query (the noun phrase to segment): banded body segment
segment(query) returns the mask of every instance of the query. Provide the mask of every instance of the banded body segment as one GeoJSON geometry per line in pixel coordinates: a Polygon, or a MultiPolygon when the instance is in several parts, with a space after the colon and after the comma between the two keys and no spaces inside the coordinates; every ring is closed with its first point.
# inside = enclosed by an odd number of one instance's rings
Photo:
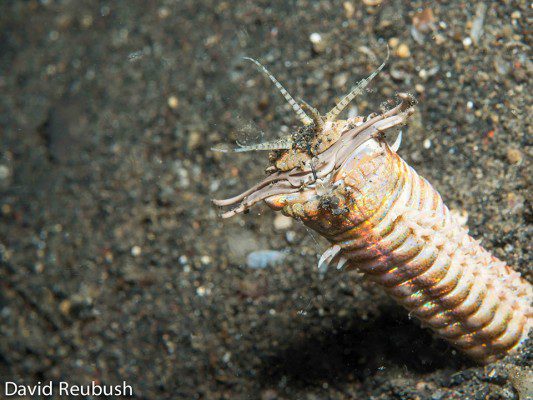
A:
{"type": "MultiPolygon", "coordinates": [[[[343,220],[344,232],[334,235],[323,232],[333,244],[341,246],[341,255],[348,259],[348,269],[356,268],[363,272],[427,326],[460,350],[483,362],[491,362],[513,349],[526,337],[531,326],[531,286],[499,260],[486,251],[454,219],[439,195],[427,181],[421,177],[398,156],[375,141],[369,141],[359,153],[337,173],[336,179],[343,179],[346,193],[352,193],[346,202],[351,204],[348,219],[343,220]],[[380,168],[374,168],[375,160],[379,160],[380,168]],[[370,201],[367,194],[372,194],[370,201]]],[[[305,223],[315,227],[318,222],[304,219],[305,223]]],[[[319,218],[329,219],[327,211],[319,214],[319,218]]]]}
{"type": "Polygon", "coordinates": [[[390,149],[383,139],[385,131],[403,124],[413,111],[414,99],[407,94],[398,94],[402,102],[392,109],[353,124],[343,124],[347,129],[339,134],[315,112],[315,125],[294,138],[314,132],[317,143],[327,143],[324,149],[306,154],[311,158],[302,165],[299,156],[288,151],[278,158],[279,162],[291,161],[252,188],[233,198],[213,201],[220,206],[235,206],[222,215],[226,218],[249,209],[262,199],[273,209],[299,220],[329,240],[333,246],[320,259],[319,270],[323,272],[328,263],[337,264],[337,268],[359,269],[438,335],[480,362],[491,362],[514,350],[527,338],[533,322],[532,300],[533,294],[532,286],[515,271],[483,249],[453,217],[437,192],[396,154],[399,141],[390,149]]]}

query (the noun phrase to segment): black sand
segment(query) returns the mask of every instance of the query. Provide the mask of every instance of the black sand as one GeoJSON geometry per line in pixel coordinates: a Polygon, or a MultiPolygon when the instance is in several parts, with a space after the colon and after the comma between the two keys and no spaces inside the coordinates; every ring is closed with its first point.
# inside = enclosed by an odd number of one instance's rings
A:
{"type": "Polygon", "coordinates": [[[2,1],[0,18],[0,378],[29,384],[51,380],[85,384],[93,380],[108,384],[130,383],[138,399],[517,399],[532,363],[528,345],[517,355],[487,367],[476,366],[422,328],[376,288],[354,275],[331,271],[320,281],[316,270],[317,258],[327,247],[296,223],[284,230],[274,229],[274,213],[260,205],[247,215],[222,221],[209,199],[237,193],[258,180],[267,164],[267,154],[221,154],[210,148],[235,141],[247,123],[273,137],[297,120],[270,83],[240,57],[249,56],[261,59],[295,96],[326,112],[351,85],[381,64],[389,41],[392,55],[387,66],[371,85],[372,91],[356,100],[360,115],[370,114],[400,91],[411,91],[419,100],[418,110],[405,133],[400,154],[438,189],[451,209],[467,211],[471,234],[531,280],[531,134],[530,39],[526,19],[529,4],[523,0],[490,3],[478,43],[468,43],[476,11],[474,2],[383,1],[379,7],[365,6],[362,2],[322,1],[197,1],[46,1],[2,1]],[[245,255],[257,249],[275,249],[289,252],[284,264],[260,271],[246,268],[245,255]],[[410,32],[414,14],[428,4],[435,15],[435,30],[415,40],[410,32]],[[309,36],[314,32],[322,36],[313,49],[309,36]]]}

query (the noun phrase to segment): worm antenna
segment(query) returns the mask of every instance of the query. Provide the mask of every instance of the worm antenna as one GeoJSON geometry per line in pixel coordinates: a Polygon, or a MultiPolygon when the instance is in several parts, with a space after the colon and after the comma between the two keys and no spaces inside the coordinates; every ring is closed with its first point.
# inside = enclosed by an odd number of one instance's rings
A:
{"type": "Polygon", "coordinates": [[[293,98],[275,77],[258,61],[252,58],[248,57],[243,57],[244,59],[252,62],[271,80],[280,92],[285,99],[291,106],[296,113],[301,122],[305,125],[309,125],[313,123],[313,121],[303,110],[296,102],[293,98]]]}
{"type": "Polygon", "coordinates": [[[275,150],[290,149],[292,146],[292,140],[290,136],[276,140],[260,143],[252,145],[242,145],[237,142],[239,147],[234,149],[233,151],[236,152],[262,151],[269,150],[275,150]]]}
{"type": "Polygon", "coordinates": [[[339,115],[346,107],[357,95],[361,94],[366,87],[379,72],[383,69],[387,62],[390,54],[389,48],[387,45],[387,56],[384,62],[370,75],[359,82],[357,84],[331,111],[327,113],[325,117],[325,121],[332,121],[336,120],[339,115]]]}
{"type": "Polygon", "coordinates": [[[317,109],[311,106],[306,102],[302,99],[302,109],[303,109],[311,114],[311,117],[315,125],[316,129],[318,132],[322,131],[324,123],[324,119],[320,114],[317,109]]]}

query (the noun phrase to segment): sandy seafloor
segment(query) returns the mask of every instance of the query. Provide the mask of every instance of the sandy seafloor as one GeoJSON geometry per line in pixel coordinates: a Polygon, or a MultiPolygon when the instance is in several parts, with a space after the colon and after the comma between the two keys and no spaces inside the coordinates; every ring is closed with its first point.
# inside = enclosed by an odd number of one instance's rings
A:
{"type": "Polygon", "coordinates": [[[476,2],[436,2],[383,0],[379,6],[367,6],[361,1],[46,1],[2,1],[0,11],[0,378],[30,384],[50,380],[86,384],[93,380],[106,384],[130,383],[137,399],[511,399],[526,398],[532,357],[526,345],[521,353],[485,367],[476,366],[426,330],[357,273],[330,272],[320,281],[315,265],[327,244],[295,222],[288,226],[262,205],[245,215],[222,221],[209,199],[240,193],[263,176],[268,157],[265,153],[222,154],[210,148],[263,135],[272,139],[298,122],[269,82],[241,57],[252,56],[262,60],[297,98],[303,98],[324,113],[359,79],[373,71],[385,57],[387,41],[392,47],[389,63],[351,110],[367,116],[400,91],[413,92],[419,101],[398,153],[439,190],[449,207],[466,217],[472,234],[531,281],[531,229],[531,56],[527,1],[488,2],[481,37],[469,40],[476,16],[476,2]],[[287,253],[283,263],[259,270],[246,267],[246,255],[265,248],[287,253]],[[432,8],[435,26],[426,33],[412,34],[413,16],[423,8],[432,8]],[[312,46],[310,34],[320,33],[320,41],[312,46]]]}

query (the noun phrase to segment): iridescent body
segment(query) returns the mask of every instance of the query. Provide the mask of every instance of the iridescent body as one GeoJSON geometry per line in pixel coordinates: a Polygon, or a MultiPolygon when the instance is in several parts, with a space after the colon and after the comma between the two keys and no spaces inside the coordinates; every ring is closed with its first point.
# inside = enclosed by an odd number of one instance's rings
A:
{"type": "Polygon", "coordinates": [[[261,183],[241,195],[228,200],[214,201],[221,206],[235,205],[234,209],[223,214],[228,217],[248,209],[262,199],[272,208],[299,220],[329,240],[332,246],[324,254],[319,264],[336,263],[339,268],[360,270],[439,336],[479,362],[492,362],[517,348],[527,337],[533,321],[532,301],[533,293],[531,285],[516,272],[481,247],[453,217],[434,188],[402,160],[396,153],[397,146],[389,147],[382,137],[386,131],[404,123],[413,110],[414,101],[409,95],[401,94],[402,103],[393,109],[365,121],[360,117],[350,120],[324,123],[315,117],[315,135],[309,138],[309,143],[321,142],[325,138],[337,138],[319,151],[305,151],[305,146],[294,146],[277,153],[272,158],[271,175],[261,183]]]}
{"type": "Polygon", "coordinates": [[[385,144],[370,139],[357,150],[349,162],[332,177],[331,186],[326,193],[318,194],[314,188],[293,194],[273,196],[265,200],[268,205],[302,221],[340,248],[336,256],[347,258],[346,269],[358,268],[416,317],[437,334],[468,355],[483,362],[491,362],[515,348],[526,338],[531,324],[531,286],[516,273],[481,247],[454,219],[437,192],[385,144]]]}

